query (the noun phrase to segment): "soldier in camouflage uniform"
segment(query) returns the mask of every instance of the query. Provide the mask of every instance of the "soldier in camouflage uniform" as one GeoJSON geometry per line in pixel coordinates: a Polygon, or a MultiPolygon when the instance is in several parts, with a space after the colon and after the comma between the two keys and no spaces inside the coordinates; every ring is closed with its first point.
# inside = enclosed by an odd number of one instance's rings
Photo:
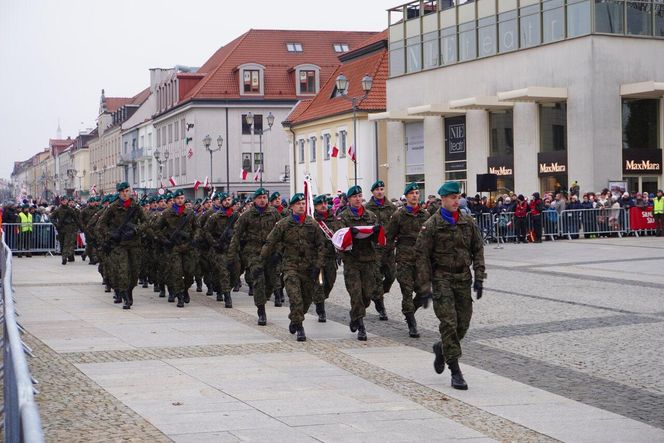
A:
{"type": "MultiPolygon", "coordinates": [[[[396,267],[394,253],[393,249],[385,247],[377,246],[377,265],[378,271],[376,274],[376,292],[372,298],[381,321],[387,321],[388,319],[384,304],[384,294],[389,292],[396,276],[396,267]]],[[[375,214],[377,218],[377,224],[385,228],[396,209],[393,203],[385,197],[385,186],[383,180],[378,180],[371,186],[372,196],[364,207],[375,214]]]]}
{"type": "Polygon", "coordinates": [[[163,246],[157,237],[155,229],[160,218],[167,206],[166,203],[167,199],[167,195],[161,195],[156,198],[156,206],[149,216],[145,227],[144,232],[151,245],[151,254],[150,261],[152,265],[150,268],[150,277],[154,284],[153,288],[153,292],[158,292],[160,298],[166,297],[166,278],[168,274],[167,269],[165,252],[163,246]]]}
{"type": "Polygon", "coordinates": [[[290,305],[290,321],[289,330],[291,334],[297,333],[297,341],[306,341],[306,335],[302,324],[306,313],[311,305],[324,257],[324,245],[326,241],[320,228],[312,217],[306,215],[306,203],[304,193],[295,193],[289,202],[293,213],[277,223],[268,236],[260,254],[263,262],[269,262],[271,258],[277,251],[281,251],[285,285],[290,305]]]}
{"type": "Polygon", "coordinates": [[[266,325],[266,319],[265,304],[267,300],[267,294],[271,293],[274,280],[275,264],[272,259],[266,263],[260,258],[260,253],[269,233],[281,217],[275,208],[269,205],[267,191],[263,188],[259,188],[253,194],[253,206],[241,215],[235,224],[229,255],[234,261],[245,260],[246,266],[246,273],[250,275],[253,286],[254,303],[257,307],[258,325],[266,325]]]}
{"type": "Polygon", "coordinates": [[[410,337],[419,338],[415,316],[415,312],[421,305],[421,298],[426,292],[417,286],[417,257],[419,253],[415,246],[417,238],[423,224],[429,217],[429,213],[419,205],[420,193],[417,183],[411,183],[405,187],[404,194],[406,198],[406,204],[395,212],[387,226],[387,246],[391,249],[396,248],[396,273],[402,295],[402,312],[405,317],[409,330],[410,337]]]}
{"type": "Polygon", "coordinates": [[[229,246],[233,233],[233,228],[238,216],[233,210],[232,201],[231,197],[225,192],[221,192],[216,194],[213,200],[221,202],[220,209],[211,215],[207,220],[201,231],[201,236],[210,246],[209,256],[210,260],[211,275],[213,279],[213,284],[217,289],[217,301],[224,301],[226,308],[232,308],[231,287],[231,261],[228,255],[229,246]]]}
{"type": "Polygon", "coordinates": [[[77,210],[69,206],[70,197],[64,195],[60,201],[60,206],[51,213],[50,217],[51,221],[55,226],[57,230],[58,240],[60,244],[62,260],[62,265],[66,265],[68,261],[73,262],[75,254],[76,238],[80,223],[79,219],[79,215],[77,210]]]}
{"type": "Polygon", "coordinates": [[[104,267],[106,260],[106,255],[102,249],[100,240],[98,226],[99,228],[99,219],[107,209],[110,203],[111,195],[105,195],[100,199],[101,203],[101,207],[91,218],[88,224],[88,229],[96,246],[95,247],[98,263],[98,271],[102,277],[102,282],[105,286],[105,292],[109,293],[112,289],[110,285],[109,281],[106,277],[106,273],[104,267]]]}
{"type": "Polygon", "coordinates": [[[80,218],[82,226],[85,230],[86,242],[85,250],[83,254],[83,258],[88,257],[89,259],[89,265],[96,265],[98,262],[96,251],[93,245],[94,241],[94,237],[89,227],[89,224],[92,217],[99,209],[99,201],[97,197],[93,196],[87,200],[87,206],[80,211],[80,218]]]}
{"type": "Polygon", "coordinates": [[[362,189],[358,186],[352,186],[347,193],[349,205],[339,216],[341,226],[350,228],[353,239],[352,249],[342,253],[345,285],[351,299],[350,324],[349,326],[352,332],[358,331],[357,339],[363,341],[367,340],[366,330],[363,321],[366,314],[366,309],[370,304],[377,290],[376,286],[377,282],[376,275],[377,271],[376,252],[376,236],[380,231],[375,214],[362,206],[362,189]],[[358,226],[374,226],[374,234],[366,238],[356,238],[357,231],[352,228],[358,226]]]}
{"type": "MultiPolygon", "coordinates": [[[[274,307],[281,307],[285,299],[283,288],[284,288],[284,278],[280,259],[276,265],[274,287],[274,307]]],[[[290,211],[283,206],[282,202],[280,192],[273,192],[269,199],[270,204],[275,208],[282,218],[286,218],[290,215],[290,211]]]]}
{"type": "Polygon", "coordinates": [[[108,265],[113,268],[110,272],[112,287],[118,291],[119,299],[115,301],[124,302],[123,309],[130,309],[133,303],[133,290],[137,283],[140,266],[139,260],[140,254],[140,236],[139,232],[140,226],[145,220],[145,214],[138,204],[131,199],[131,189],[127,181],[116,184],[116,189],[119,194],[119,198],[105,210],[99,221],[99,226],[98,230],[102,247],[108,255],[108,265]]]}
{"type": "MultiPolygon", "coordinates": [[[[330,240],[326,238],[326,240],[323,245],[323,260],[321,268],[323,275],[323,285],[316,285],[314,296],[313,300],[315,304],[319,322],[326,322],[325,300],[328,298],[335,283],[337,275],[337,262],[336,258],[337,254],[336,249],[330,240]]],[[[342,227],[339,219],[332,214],[332,210],[327,204],[325,195],[318,195],[314,200],[314,218],[319,224],[324,223],[330,230],[332,234],[342,227]]]]}
{"type": "Polygon", "coordinates": [[[210,217],[221,209],[221,204],[218,193],[205,198],[202,202],[199,210],[199,214],[197,218],[198,228],[198,237],[196,243],[196,248],[198,252],[198,257],[197,270],[202,278],[197,277],[196,284],[196,292],[202,292],[202,282],[204,281],[206,285],[206,295],[211,296],[215,291],[220,291],[215,285],[217,279],[213,274],[212,256],[213,252],[210,249],[210,244],[202,234],[203,228],[210,217]]]}
{"type": "Polygon", "coordinates": [[[482,237],[472,217],[459,213],[460,185],[456,182],[446,182],[438,191],[442,198],[441,208],[423,224],[416,243],[416,249],[421,252],[418,258],[418,265],[421,288],[432,288],[434,311],[440,322],[441,341],[433,345],[435,355],[434,368],[437,373],[443,373],[446,361],[452,374],[451,382],[452,388],[464,390],[468,388],[458,364],[458,360],[462,354],[460,343],[469,328],[472,315],[471,285],[475,291],[478,301],[483,295],[483,282],[486,278],[482,237]],[[472,265],[474,273],[474,284],[470,269],[472,265]]]}
{"type": "Polygon", "coordinates": [[[173,204],[162,213],[155,226],[155,235],[164,248],[165,259],[169,266],[167,281],[169,292],[169,303],[177,299],[177,307],[181,308],[191,300],[187,289],[194,283],[195,258],[192,252],[192,243],[197,233],[197,224],[193,210],[185,207],[185,198],[182,190],[178,190],[173,193],[173,204]]]}
{"type": "Polygon", "coordinates": [[[150,213],[151,199],[147,197],[143,197],[139,202],[146,219],[146,222],[142,223],[139,231],[140,237],[140,251],[139,260],[140,264],[139,283],[143,288],[148,288],[149,282],[150,267],[151,263],[150,259],[151,245],[150,241],[145,232],[149,213],[150,213]]]}

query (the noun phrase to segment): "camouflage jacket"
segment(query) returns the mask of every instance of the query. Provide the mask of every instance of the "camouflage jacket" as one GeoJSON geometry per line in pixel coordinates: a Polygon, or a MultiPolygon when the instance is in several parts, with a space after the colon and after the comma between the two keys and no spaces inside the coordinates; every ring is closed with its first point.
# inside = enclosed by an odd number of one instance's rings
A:
{"type": "MultiPolygon", "coordinates": [[[[354,238],[353,243],[352,250],[341,253],[344,260],[350,260],[362,262],[376,261],[376,243],[373,235],[363,239],[354,238]]],[[[372,226],[377,224],[377,219],[375,214],[368,210],[364,209],[362,215],[357,214],[349,207],[341,213],[339,218],[342,227],[367,226],[372,226]]]]}
{"type": "MultiPolygon", "coordinates": [[[[393,203],[386,198],[384,198],[384,203],[381,205],[377,203],[375,199],[372,196],[365,205],[365,209],[369,210],[375,214],[377,219],[377,224],[381,226],[386,227],[397,208],[393,203]]],[[[382,249],[383,247],[377,246],[378,249],[382,249]]]]}
{"type": "Polygon", "coordinates": [[[423,225],[418,236],[415,248],[420,252],[417,259],[418,273],[422,287],[428,287],[433,279],[450,279],[467,280],[471,279],[470,266],[472,266],[475,273],[475,278],[479,280],[486,279],[485,265],[483,251],[483,241],[479,231],[472,217],[464,215],[460,215],[456,224],[452,225],[443,219],[439,211],[429,218],[423,225]]]}
{"type": "Polygon", "coordinates": [[[322,231],[315,220],[307,215],[302,223],[298,223],[292,216],[283,219],[276,224],[268,236],[265,244],[261,250],[261,258],[265,263],[275,252],[280,251],[282,255],[281,267],[283,271],[297,271],[306,273],[313,267],[321,268],[324,262],[324,244],[326,240],[322,231]]]}
{"type": "Polygon", "coordinates": [[[95,207],[88,205],[80,211],[80,219],[83,226],[87,231],[88,227],[88,223],[89,224],[92,217],[100,208],[99,207],[95,207]]]}
{"type": "Polygon", "coordinates": [[[236,222],[239,217],[237,213],[229,212],[223,208],[208,217],[206,222],[201,231],[201,237],[212,247],[218,252],[225,252],[229,249],[231,240],[233,235],[233,229],[236,222]]]}
{"type": "Polygon", "coordinates": [[[99,235],[99,239],[102,243],[130,247],[140,245],[140,235],[139,231],[140,225],[146,221],[145,215],[143,210],[133,199],[127,208],[119,198],[118,199],[107,207],[101,216],[97,223],[97,231],[99,235]],[[131,217],[124,223],[129,211],[132,211],[131,217]]]}
{"type": "Polygon", "coordinates": [[[87,229],[86,236],[88,236],[87,240],[94,241],[99,237],[98,227],[101,216],[106,211],[107,207],[100,206],[96,212],[91,217],[86,228],[87,229]]]}
{"type": "Polygon", "coordinates": [[[415,245],[422,226],[430,216],[428,212],[421,208],[415,213],[406,209],[406,207],[402,207],[395,212],[387,226],[386,232],[387,242],[387,246],[389,249],[396,247],[396,262],[407,261],[415,261],[418,254],[415,245]]]}
{"type": "MultiPolygon", "coordinates": [[[[335,217],[332,213],[331,209],[325,214],[321,214],[317,211],[314,211],[314,217],[317,222],[321,221],[325,223],[331,231],[333,233],[334,233],[343,227],[339,218],[335,217]]],[[[324,256],[326,260],[331,260],[335,259],[336,255],[336,249],[330,239],[329,241],[326,236],[326,240],[323,246],[324,252],[324,256]]]]}
{"type": "Polygon", "coordinates": [[[67,230],[71,231],[75,231],[79,230],[80,219],[79,216],[79,212],[75,209],[68,206],[60,205],[50,214],[50,219],[59,231],[63,231],[67,230]]]}
{"type": "Polygon", "coordinates": [[[167,251],[184,252],[191,250],[192,241],[194,240],[197,233],[197,224],[195,215],[191,209],[184,209],[180,215],[172,206],[163,211],[159,217],[155,220],[154,231],[154,236],[157,242],[161,243],[165,247],[167,251]]]}
{"type": "Polygon", "coordinates": [[[253,206],[241,215],[235,224],[229,252],[232,257],[236,257],[246,251],[251,253],[258,254],[265,243],[268,235],[278,221],[282,219],[280,214],[272,207],[268,205],[262,212],[253,206]]]}

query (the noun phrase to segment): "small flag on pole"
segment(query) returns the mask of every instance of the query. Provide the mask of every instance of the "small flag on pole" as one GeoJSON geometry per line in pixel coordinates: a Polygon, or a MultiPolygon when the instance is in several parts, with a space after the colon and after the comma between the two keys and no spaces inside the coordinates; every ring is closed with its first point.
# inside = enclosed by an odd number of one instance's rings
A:
{"type": "Polygon", "coordinates": [[[247,176],[247,172],[244,168],[242,169],[241,170],[241,175],[240,173],[241,180],[246,180],[247,176]]]}
{"type": "Polygon", "coordinates": [[[172,175],[169,179],[170,184],[173,186],[177,186],[177,183],[174,177],[172,175]]]}
{"type": "Polygon", "coordinates": [[[329,148],[328,155],[331,157],[335,158],[338,156],[339,150],[336,146],[332,146],[329,148]]]}
{"type": "Polygon", "coordinates": [[[254,176],[253,180],[255,181],[259,181],[262,175],[262,169],[263,168],[259,167],[254,176]]]}
{"type": "Polygon", "coordinates": [[[190,147],[187,154],[187,158],[190,159],[191,159],[194,154],[192,147],[191,149],[190,147]]]}
{"type": "Polygon", "coordinates": [[[210,186],[209,177],[206,176],[204,182],[204,189],[210,189],[210,186]]]}
{"type": "Polygon", "coordinates": [[[195,192],[196,191],[197,191],[201,184],[200,180],[196,179],[193,186],[195,192]]]}
{"type": "Polygon", "coordinates": [[[356,154],[355,147],[352,145],[351,145],[348,150],[348,154],[351,158],[351,160],[355,162],[356,160],[356,154]]]}

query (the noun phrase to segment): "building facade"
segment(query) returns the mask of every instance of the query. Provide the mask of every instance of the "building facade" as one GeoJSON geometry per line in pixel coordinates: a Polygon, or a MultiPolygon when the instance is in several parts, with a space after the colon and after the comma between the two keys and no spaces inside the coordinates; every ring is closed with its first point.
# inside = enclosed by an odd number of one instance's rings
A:
{"type": "Polygon", "coordinates": [[[578,181],[582,191],[599,191],[612,182],[626,182],[628,190],[653,192],[662,186],[662,152],[664,135],[664,21],[662,5],[649,3],[530,0],[481,0],[470,3],[452,3],[432,1],[413,2],[390,10],[390,78],[387,83],[388,111],[380,117],[388,122],[390,181],[405,183],[410,166],[407,153],[408,139],[423,139],[424,179],[427,193],[433,193],[444,180],[460,180],[469,194],[477,192],[477,174],[496,173],[499,190],[514,190],[521,193],[567,190],[573,181],[578,181]]]}

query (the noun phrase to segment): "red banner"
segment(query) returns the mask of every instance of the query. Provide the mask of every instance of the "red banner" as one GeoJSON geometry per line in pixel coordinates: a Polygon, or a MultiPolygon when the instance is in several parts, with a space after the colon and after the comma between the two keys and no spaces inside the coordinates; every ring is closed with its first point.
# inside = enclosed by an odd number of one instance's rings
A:
{"type": "Polygon", "coordinates": [[[653,214],[653,208],[651,207],[645,209],[633,207],[631,208],[629,213],[630,219],[630,227],[632,231],[639,230],[651,230],[656,228],[655,220],[653,214]]]}

